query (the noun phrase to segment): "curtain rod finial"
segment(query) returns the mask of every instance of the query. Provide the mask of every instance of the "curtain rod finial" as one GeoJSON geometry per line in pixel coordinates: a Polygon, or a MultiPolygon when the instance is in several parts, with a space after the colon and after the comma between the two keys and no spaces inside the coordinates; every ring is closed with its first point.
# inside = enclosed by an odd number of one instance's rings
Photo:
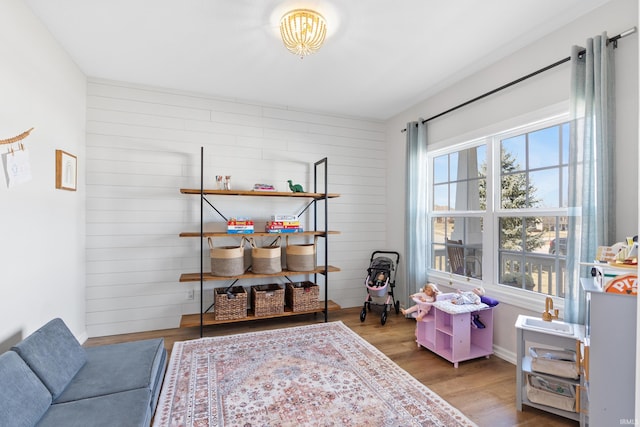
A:
{"type": "Polygon", "coordinates": [[[621,33],[620,35],[621,39],[623,37],[625,37],[634,33],[638,30],[637,29],[635,26],[621,33]]]}

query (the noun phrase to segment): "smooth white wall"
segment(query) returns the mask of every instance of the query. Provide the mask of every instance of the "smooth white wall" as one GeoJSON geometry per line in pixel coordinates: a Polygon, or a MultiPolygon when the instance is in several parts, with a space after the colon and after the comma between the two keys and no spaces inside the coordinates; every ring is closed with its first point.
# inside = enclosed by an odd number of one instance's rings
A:
{"type": "MultiPolygon", "coordinates": [[[[6,139],[34,127],[30,136],[23,141],[29,153],[32,178],[30,182],[9,189],[6,184],[3,165],[0,181],[0,243],[0,342],[6,345],[29,334],[53,317],[61,317],[81,342],[86,336],[85,328],[84,199],[84,182],[82,175],[85,165],[84,151],[86,98],[86,79],[67,54],[60,48],[47,31],[21,0],[5,0],[0,3],[0,55],[3,59],[0,69],[0,139],[6,139]],[[77,156],[79,168],[79,186],[76,192],[55,190],[55,149],[61,149],[77,156]]],[[[6,153],[7,145],[1,145],[0,153],[6,153]]]]}
{"type": "MultiPolygon", "coordinates": [[[[329,229],[342,232],[329,239],[329,263],[343,270],[329,275],[329,298],[344,307],[360,305],[366,293],[363,283],[371,252],[383,248],[386,240],[386,144],[383,124],[373,121],[316,114],[279,107],[238,102],[195,94],[108,81],[90,79],[88,87],[87,154],[87,326],[89,337],[177,327],[182,314],[198,313],[199,303],[187,300],[188,289],[199,289],[199,283],[179,283],[180,274],[199,272],[200,238],[179,238],[182,231],[199,231],[199,197],[180,194],[180,188],[200,188],[200,146],[204,147],[204,176],[206,188],[215,188],[214,175],[231,175],[232,189],[250,190],[255,183],[271,183],[281,191],[288,191],[287,179],[303,184],[306,190],[312,190],[313,163],[328,157],[328,191],[342,196],[329,202],[329,229]]],[[[290,199],[265,199],[241,197],[209,197],[210,201],[227,217],[244,216],[254,219],[257,229],[274,213],[296,214],[309,202],[290,199]]],[[[205,205],[207,229],[225,230],[221,218],[205,205]]],[[[238,240],[226,239],[215,246],[237,244],[238,240]]],[[[227,285],[231,282],[207,282],[207,287],[227,285]]],[[[260,282],[244,281],[238,284],[246,286],[260,282]]],[[[204,299],[210,301],[213,293],[209,289],[204,299]]],[[[203,261],[207,271],[210,265],[208,258],[203,261]]],[[[292,276],[293,280],[305,280],[300,276],[292,276]]]]}
{"type": "MultiPolygon", "coordinates": [[[[607,31],[609,38],[638,25],[638,4],[636,0],[614,0],[605,6],[591,12],[523,49],[445,89],[387,121],[388,147],[388,188],[404,188],[405,134],[400,132],[409,121],[430,117],[568,56],[572,45],[584,45],[586,39],[607,31]]],[[[430,122],[428,126],[429,143],[436,144],[442,141],[458,139],[463,142],[465,136],[479,136],[482,130],[569,99],[570,65],[567,63],[503,91],[430,122]]],[[[617,141],[617,225],[619,241],[628,235],[638,234],[638,173],[637,169],[638,147],[638,33],[620,41],[616,51],[617,141]]],[[[541,297],[538,310],[530,311],[502,302],[495,311],[494,343],[504,357],[515,359],[515,321],[519,313],[538,315],[545,308],[541,297]]],[[[404,222],[388,218],[387,227],[390,246],[404,248],[404,222]]],[[[388,206],[405,206],[405,193],[389,191],[388,206]]]]}

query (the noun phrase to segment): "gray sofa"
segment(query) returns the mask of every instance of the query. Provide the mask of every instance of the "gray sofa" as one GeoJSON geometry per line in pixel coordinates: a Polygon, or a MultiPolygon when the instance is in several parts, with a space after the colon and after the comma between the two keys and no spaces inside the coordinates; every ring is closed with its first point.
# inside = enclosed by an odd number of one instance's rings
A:
{"type": "Polygon", "coordinates": [[[88,427],[93,426],[149,426],[155,410],[167,363],[167,355],[162,338],[85,348],[81,346],[61,319],[54,319],[0,356],[0,425],[13,427],[32,426],[88,427]]]}

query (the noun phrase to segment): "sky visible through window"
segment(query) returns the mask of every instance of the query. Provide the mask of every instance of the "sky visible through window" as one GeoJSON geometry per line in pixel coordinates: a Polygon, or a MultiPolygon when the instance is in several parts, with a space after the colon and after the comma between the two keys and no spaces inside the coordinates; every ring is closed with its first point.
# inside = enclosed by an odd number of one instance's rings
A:
{"type": "Polygon", "coordinates": [[[514,172],[506,172],[514,175],[523,174],[534,191],[534,197],[536,202],[529,207],[552,208],[567,207],[568,189],[569,125],[566,123],[509,138],[501,141],[501,148],[506,155],[510,155],[513,159],[514,172]]]}
{"type": "MultiPolygon", "coordinates": [[[[527,207],[550,208],[567,207],[568,189],[569,127],[568,122],[532,132],[510,137],[501,141],[501,150],[513,159],[513,170],[501,172],[506,175],[520,176],[534,191],[535,202],[527,207]]],[[[452,210],[464,208],[455,204],[457,188],[468,180],[484,176],[487,163],[486,146],[482,145],[468,149],[475,150],[477,169],[473,166],[459,168],[459,158],[466,150],[451,153],[434,158],[433,166],[433,200],[434,206],[452,210]]]]}

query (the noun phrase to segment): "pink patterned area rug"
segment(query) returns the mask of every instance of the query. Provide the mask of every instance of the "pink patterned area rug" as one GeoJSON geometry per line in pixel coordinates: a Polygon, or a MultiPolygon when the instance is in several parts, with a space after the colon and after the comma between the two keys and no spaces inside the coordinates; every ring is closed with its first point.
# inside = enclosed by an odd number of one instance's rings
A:
{"type": "Polygon", "coordinates": [[[154,426],[242,426],[246,427],[291,426],[476,426],[468,418],[410,375],[387,357],[341,322],[330,322],[274,330],[175,342],[154,421],[154,426]]]}

